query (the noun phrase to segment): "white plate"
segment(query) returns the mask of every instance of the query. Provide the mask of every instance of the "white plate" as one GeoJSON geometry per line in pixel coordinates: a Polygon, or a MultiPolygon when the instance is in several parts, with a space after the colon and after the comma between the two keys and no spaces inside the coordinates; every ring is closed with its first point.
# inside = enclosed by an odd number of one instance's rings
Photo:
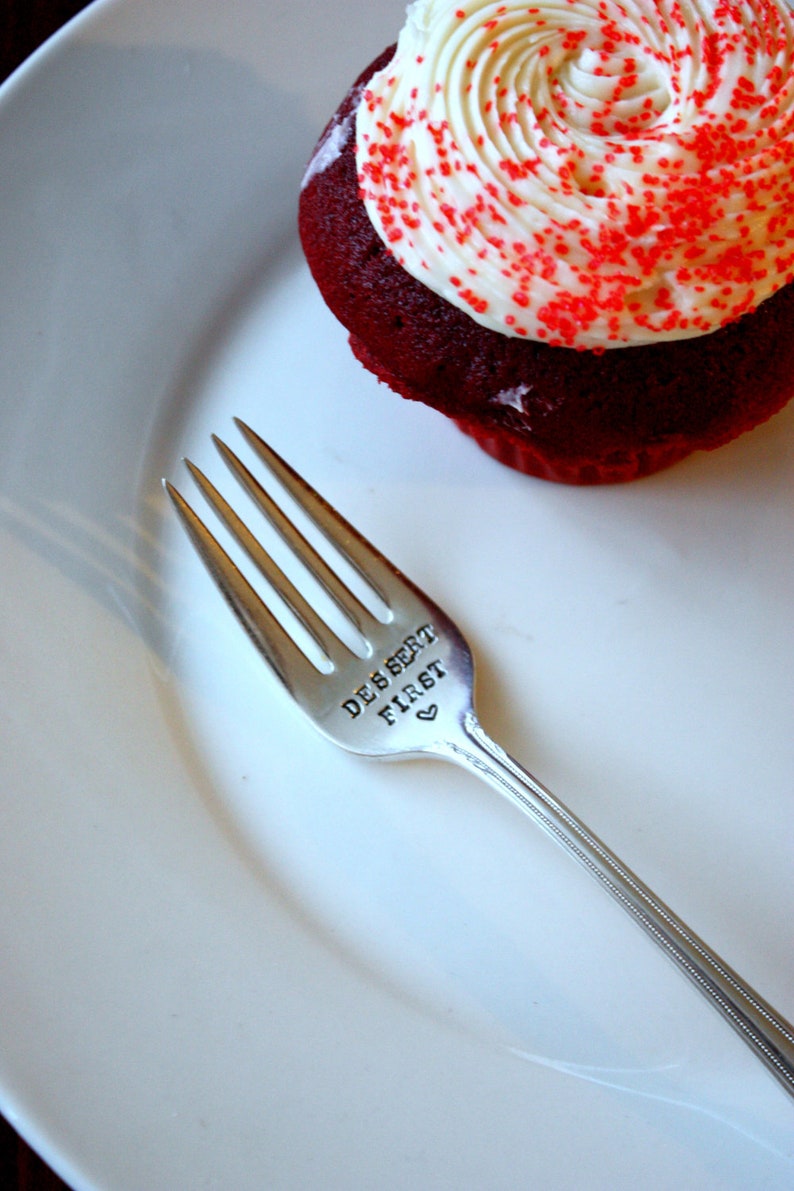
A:
{"type": "Polygon", "coordinates": [[[3,189],[0,273],[0,659],[0,1108],[76,1188],[515,1188],[790,1188],[794,1179],[792,1103],[729,1028],[581,871],[487,787],[441,764],[381,766],[339,753],[311,732],[282,697],[225,610],[165,507],[159,480],[188,452],[221,475],[207,438],[245,416],[457,617],[479,651],[483,720],[788,1017],[794,1016],[792,816],[794,625],[792,610],[794,407],[731,447],[630,487],[585,492],[531,481],[496,465],[439,416],[396,399],[359,369],[306,274],[294,233],[297,186],[317,134],[351,79],[398,31],[402,1],[118,0],[95,5],[15,76],[0,100],[3,189]]]}

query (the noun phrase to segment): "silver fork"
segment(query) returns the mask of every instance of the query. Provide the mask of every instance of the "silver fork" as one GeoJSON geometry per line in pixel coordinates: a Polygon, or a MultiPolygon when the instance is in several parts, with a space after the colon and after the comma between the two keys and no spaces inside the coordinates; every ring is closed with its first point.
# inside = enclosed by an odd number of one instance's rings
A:
{"type": "Polygon", "coordinates": [[[240,459],[219,439],[212,437],[230,470],[330,599],[322,618],[201,471],[188,461],[187,466],[206,500],[280,598],[274,605],[289,608],[298,626],[273,612],[177,490],[166,480],[164,485],[191,540],[228,603],[282,684],[318,729],[341,747],[366,756],[399,758],[418,753],[447,758],[483,778],[525,812],[593,876],[645,930],[732,1025],[788,1091],[794,1097],[794,1029],[678,917],[566,807],[484,733],[473,708],[473,657],[459,629],[433,601],[386,559],[244,423],[236,422],[264,467],[376,597],[369,600],[350,579],[343,581],[295,524],[240,459]]]}

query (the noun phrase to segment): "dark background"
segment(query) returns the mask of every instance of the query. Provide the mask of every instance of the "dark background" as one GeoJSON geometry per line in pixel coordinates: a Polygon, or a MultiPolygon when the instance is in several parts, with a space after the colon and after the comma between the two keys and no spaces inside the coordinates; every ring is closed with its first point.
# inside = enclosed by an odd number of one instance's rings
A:
{"type": "MultiPolygon", "coordinates": [[[[4,79],[47,38],[87,5],[87,0],[0,0],[0,81],[4,79]]],[[[0,1116],[0,1190],[5,1191],[68,1191],[67,1187],[18,1136],[7,1122],[0,1116]]]]}

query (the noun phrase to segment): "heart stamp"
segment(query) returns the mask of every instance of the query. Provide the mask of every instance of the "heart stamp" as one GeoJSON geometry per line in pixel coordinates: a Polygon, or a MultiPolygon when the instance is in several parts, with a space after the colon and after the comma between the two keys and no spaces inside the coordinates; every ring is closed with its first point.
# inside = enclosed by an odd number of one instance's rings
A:
{"type": "Polygon", "coordinates": [[[435,719],[438,713],[438,705],[434,703],[425,708],[418,710],[416,714],[418,719],[431,722],[435,719]]]}

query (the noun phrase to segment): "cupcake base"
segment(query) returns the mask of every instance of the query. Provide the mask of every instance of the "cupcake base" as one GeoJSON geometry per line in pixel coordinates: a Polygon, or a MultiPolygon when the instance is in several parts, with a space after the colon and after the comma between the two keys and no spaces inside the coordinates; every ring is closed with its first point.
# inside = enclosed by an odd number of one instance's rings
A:
{"type": "Polygon", "coordinates": [[[587,486],[623,483],[645,477],[672,466],[693,453],[691,446],[681,442],[669,442],[647,445],[640,449],[614,451],[611,456],[597,461],[590,459],[573,460],[552,458],[523,435],[514,434],[502,428],[489,428],[466,419],[454,419],[459,429],[474,440],[481,449],[501,463],[527,475],[549,481],[579,486],[587,486]]]}

